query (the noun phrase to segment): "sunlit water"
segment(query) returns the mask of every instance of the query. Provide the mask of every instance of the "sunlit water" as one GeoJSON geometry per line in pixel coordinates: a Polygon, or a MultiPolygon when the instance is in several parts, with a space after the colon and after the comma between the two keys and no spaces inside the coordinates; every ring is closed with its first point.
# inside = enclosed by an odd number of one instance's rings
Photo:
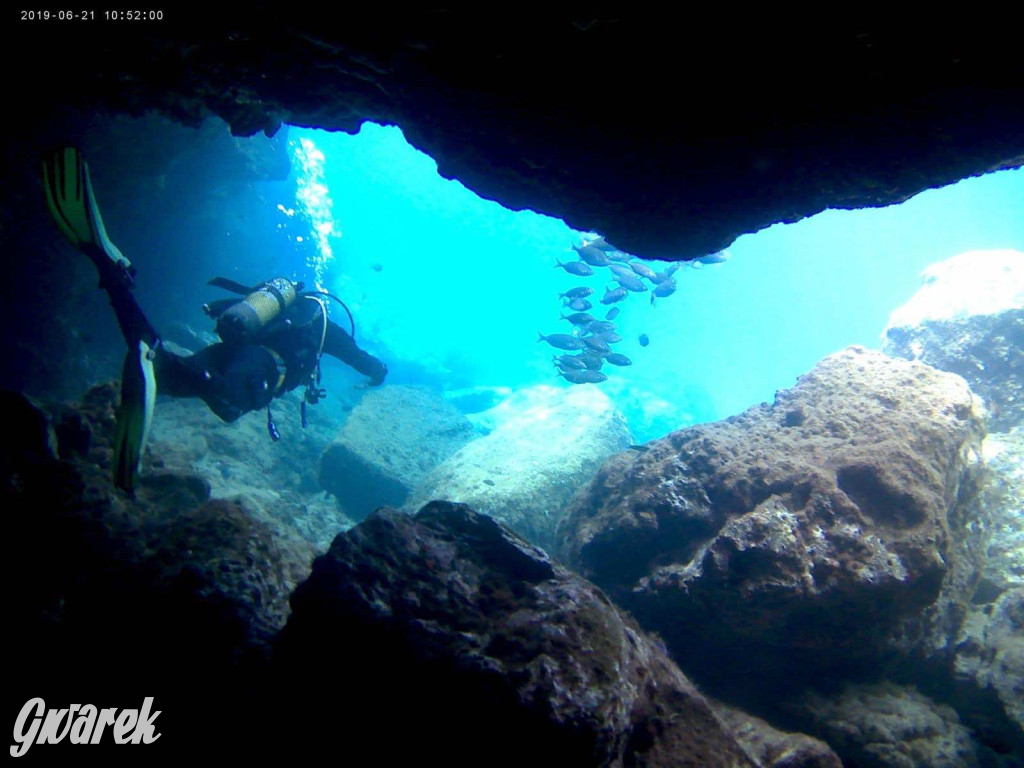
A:
{"type": "MultiPolygon", "coordinates": [[[[301,238],[307,267],[299,270],[294,252],[282,253],[281,267],[340,294],[355,313],[360,344],[389,362],[392,382],[423,383],[446,391],[476,386],[520,388],[542,383],[573,386],[558,379],[550,359],[557,351],[537,340],[537,333],[570,332],[557,294],[579,284],[594,288],[592,315],[602,319],[607,308],[595,301],[612,281],[606,268],[589,278],[574,277],[553,265],[577,258],[569,246],[581,236],[558,219],[529,212],[511,212],[438,175],[433,159],[409,146],[397,128],[366,124],[357,135],[291,129],[298,200],[282,206],[282,227],[293,242],[301,238]],[[304,215],[285,216],[291,206],[304,215]]],[[[625,414],[637,440],[646,440],[694,423],[720,419],[771,398],[826,355],[852,343],[877,348],[890,313],[915,293],[925,266],[971,249],[1024,247],[1024,170],[999,172],[921,194],[903,204],[882,209],[829,211],[792,225],[778,225],[735,241],[727,263],[677,271],[678,292],[651,305],[649,293],[629,295],[616,319],[623,341],[613,347],[633,360],[631,368],[604,367],[609,379],[599,385],[625,414]],[[641,333],[651,340],[645,349],[636,341],[641,333]]]]}

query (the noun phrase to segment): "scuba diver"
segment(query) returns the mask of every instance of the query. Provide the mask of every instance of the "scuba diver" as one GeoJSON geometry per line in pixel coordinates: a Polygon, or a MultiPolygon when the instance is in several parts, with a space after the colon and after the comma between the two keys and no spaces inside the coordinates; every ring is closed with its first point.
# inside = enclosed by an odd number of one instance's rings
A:
{"type": "Polygon", "coordinates": [[[315,404],[326,395],[320,384],[320,361],[323,354],[334,356],[367,377],[370,387],[383,383],[388,366],[356,345],[354,323],[350,334],[328,319],[324,298],[339,300],[323,291],[303,291],[303,285],[280,277],[256,286],[245,286],[224,278],[214,278],[209,284],[240,294],[238,298],[222,299],[202,306],[205,312],[217,321],[216,331],[222,340],[191,355],[169,350],[142,312],[133,295],[134,268],[107,236],[91,186],[88,168],[78,149],[66,148],[48,155],[43,161],[43,184],[50,213],[67,239],[91,259],[99,271],[100,285],[107,293],[128,348],[122,371],[121,392],[114,439],[113,479],[116,486],[132,493],[138,482],[142,455],[150,429],[157,390],[173,397],[200,397],[220,419],[231,423],[247,412],[266,408],[270,437],[279,439],[270,406],[274,399],[303,384],[307,387],[302,402],[302,425],[306,427],[306,403],[315,404]]]}

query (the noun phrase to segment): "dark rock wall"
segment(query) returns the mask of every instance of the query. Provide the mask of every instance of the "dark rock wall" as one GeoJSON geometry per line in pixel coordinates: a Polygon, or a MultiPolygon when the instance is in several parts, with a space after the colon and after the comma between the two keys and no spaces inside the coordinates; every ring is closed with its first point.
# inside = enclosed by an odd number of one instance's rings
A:
{"type": "Polygon", "coordinates": [[[399,124],[412,143],[438,160],[440,172],[511,208],[530,208],[566,219],[573,227],[597,229],[622,248],[650,258],[692,258],[724,247],[740,234],[835,207],[882,206],[973,174],[1020,165],[1024,156],[1024,65],[1015,52],[1012,25],[988,24],[981,30],[959,19],[929,28],[850,22],[808,26],[809,19],[704,17],[699,21],[683,11],[489,13],[478,10],[320,10],[312,16],[258,3],[193,12],[167,10],[165,21],[124,26],[95,22],[86,33],[69,25],[11,24],[8,56],[23,57],[44,49],[52,68],[19,67],[7,101],[19,105],[25,118],[11,129],[27,159],[38,145],[75,130],[66,106],[139,114],[152,109],[194,126],[210,115],[222,116],[238,134],[275,131],[282,122],[353,132],[363,120],[399,124]]]}

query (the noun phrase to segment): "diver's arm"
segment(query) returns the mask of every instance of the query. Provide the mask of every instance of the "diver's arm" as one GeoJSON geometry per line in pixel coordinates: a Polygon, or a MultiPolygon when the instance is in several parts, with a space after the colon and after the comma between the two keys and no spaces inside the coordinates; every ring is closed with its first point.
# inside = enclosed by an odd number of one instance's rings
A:
{"type": "Polygon", "coordinates": [[[371,386],[378,386],[383,382],[388,370],[386,365],[380,360],[361,349],[350,335],[334,322],[329,321],[324,344],[323,352],[339,359],[360,373],[369,377],[371,386]]]}

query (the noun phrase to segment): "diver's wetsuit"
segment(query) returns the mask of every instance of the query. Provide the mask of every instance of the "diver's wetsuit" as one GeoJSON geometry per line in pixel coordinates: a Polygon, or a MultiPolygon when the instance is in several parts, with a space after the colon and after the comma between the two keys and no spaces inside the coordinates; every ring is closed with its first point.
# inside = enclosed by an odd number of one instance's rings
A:
{"type": "Polygon", "coordinates": [[[101,286],[106,289],[125,337],[130,345],[138,338],[145,338],[156,350],[155,366],[158,392],[173,397],[200,397],[220,419],[231,422],[248,412],[266,407],[278,396],[308,382],[316,370],[322,337],[322,352],[335,357],[369,378],[373,387],[383,382],[388,369],[381,361],[358,347],[352,336],[333,322],[327,321],[325,330],[322,303],[302,294],[284,312],[259,331],[255,337],[244,342],[219,342],[187,356],[175,353],[156,343],[156,335],[138,306],[131,291],[131,282],[120,275],[104,275],[101,269],[101,286]]]}

